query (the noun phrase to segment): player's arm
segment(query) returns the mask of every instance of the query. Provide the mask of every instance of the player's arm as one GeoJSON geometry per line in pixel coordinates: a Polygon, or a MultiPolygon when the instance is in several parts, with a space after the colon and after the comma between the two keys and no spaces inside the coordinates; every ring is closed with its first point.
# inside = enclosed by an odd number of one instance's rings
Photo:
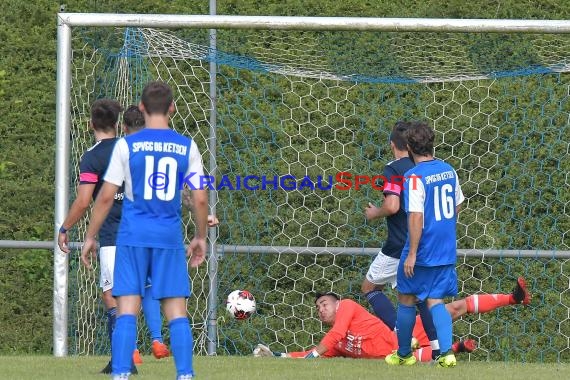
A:
{"type": "Polygon", "coordinates": [[[364,210],[366,219],[370,221],[373,220],[390,216],[396,214],[400,208],[400,196],[403,186],[403,177],[397,175],[397,172],[388,164],[384,169],[383,176],[386,182],[383,185],[383,190],[384,200],[380,208],[370,203],[369,203],[367,208],[364,210]]]}
{"type": "Polygon", "coordinates": [[[85,214],[86,211],[89,206],[95,187],[95,183],[88,183],[84,184],[79,184],[77,188],[77,193],[76,198],[72,204],[68,213],[60,229],[58,236],[58,247],[64,252],[68,253],[71,251],[68,245],[68,236],[67,231],[73,227],[85,214]]]}
{"type": "Polygon", "coordinates": [[[321,356],[330,351],[325,347],[320,344],[312,349],[305,351],[281,352],[275,351],[271,351],[266,345],[258,344],[254,350],[252,354],[256,357],[269,357],[292,358],[300,359],[315,358],[321,356]]]}
{"type": "Polygon", "coordinates": [[[407,193],[408,201],[406,205],[406,210],[408,214],[408,227],[409,251],[404,263],[404,272],[407,277],[412,277],[414,273],[414,269],[418,247],[422,235],[424,219],[425,193],[425,187],[419,178],[413,175],[407,183],[408,188],[407,193]]]}
{"type": "MultiPolygon", "coordinates": [[[[194,203],[192,198],[191,191],[188,187],[184,187],[182,191],[182,196],[183,204],[193,212],[194,207],[194,203]]],[[[214,227],[218,225],[219,224],[219,220],[218,219],[215,215],[209,214],[207,217],[207,226],[210,227],[214,227]]]]}
{"type": "Polygon", "coordinates": [[[415,265],[417,252],[422,233],[423,228],[423,224],[424,214],[421,212],[410,212],[408,216],[408,225],[409,247],[409,252],[404,264],[404,271],[407,277],[412,277],[414,272],[413,269],[415,265]]]}
{"type": "Polygon", "coordinates": [[[198,190],[192,190],[193,204],[193,212],[196,223],[196,231],[195,238],[204,239],[206,238],[207,227],[208,221],[208,195],[207,190],[200,189],[198,190]]]}
{"type": "Polygon", "coordinates": [[[344,303],[340,305],[337,311],[334,324],[330,330],[325,335],[319,343],[305,358],[314,358],[325,355],[329,349],[333,349],[346,335],[353,318],[354,318],[355,309],[354,304],[344,300],[344,303]]]}
{"type": "Polygon", "coordinates": [[[205,260],[206,254],[206,236],[208,224],[208,190],[201,188],[200,179],[203,175],[203,167],[201,157],[196,143],[192,140],[189,155],[189,166],[188,170],[185,174],[187,178],[191,173],[197,174],[192,177],[192,181],[193,188],[192,193],[192,197],[189,203],[192,204],[192,209],[195,220],[196,231],[194,237],[188,247],[187,254],[190,258],[190,267],[197,267],[205,260]]]}
{"type": "Polygon", "coordinates": [[[456,182],[455,183],[455,197],[456,211],[456,215],[458,215],[460,210],[460,206],[464,200],[465,198],[460,185],[458,177],[456,172],[454,170],[456,182]]]}
{"type": "Polygon", "coordinates": [[[380,207],[378,207],[369,202],[368,206],[364,211],[367,220],[371,221],[377,219],[387,217],[393,215],[397,213],[400,207],[400,197],[396,195],[390,194],[386,194],[384,200],[384,201],[380,207]]]}

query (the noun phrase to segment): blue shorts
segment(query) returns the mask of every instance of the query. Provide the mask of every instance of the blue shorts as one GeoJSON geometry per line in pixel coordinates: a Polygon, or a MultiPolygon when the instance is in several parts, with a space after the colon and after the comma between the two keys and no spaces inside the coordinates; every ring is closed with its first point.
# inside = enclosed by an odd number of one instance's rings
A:
{"type": "Polygon", "coordinates": [[[185,250],[181,249],[148,248],[118,245],[115,258],[113,296],[139,295],[143,297],[145,293],[145,286],[152,280],[151,294],[153,299],[159,299],[177,297],[183,297],[187,298],[191,295],[185,250]]]}
{"type": "Polygon", "coordinates": [[[397,290],[402,294],[407,294],[416,295],[418,299],[422,301],[428,298],[433,299],[442,299],[446,297],[451,297],[457,295],[458,291],[457,284],[457,272],[454,264],[441,266],[430,267],[414,266],[414,274],[411,278],[407,278],[404,273],[404,260],[400,260],[400,264],[398,268],[397,279],[397,290]]]}

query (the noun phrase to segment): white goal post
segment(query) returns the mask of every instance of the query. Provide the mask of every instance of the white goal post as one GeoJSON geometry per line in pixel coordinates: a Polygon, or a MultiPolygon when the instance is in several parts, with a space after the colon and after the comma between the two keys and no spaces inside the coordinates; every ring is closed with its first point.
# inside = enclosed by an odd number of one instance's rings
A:
{"type": "MultiPolygon", "coordinates": [[[[70,152],[71,146],[70,135],[72,106],[71,101],[71,88],[72,32],[74,27],[137,27],[170,29],[175,28],[202,29],[230,29],[348,31],[419,32],[450,32],[521,33],[570,34],[570,20],[497,20],[469,19],[366,18],[346,17],[283,17],[273,16],[179,15],[59,13],[57,17],[57,77],[56,100],[56,154],[54,239],[57,243],[58,230],[68,211],[70,196],[70,152]]],[[[53,343],[54,356],[66,356],[68,352],[68,297],[69,259],[67,255],[59,250],[56,242],[54,246],[53,343]]],[[[213,330],[208,332],[211,341],[215,344],[215,320],[207,326],[213,330]]],[[[473,251],[469,254],[489,255],[489,251],[479,252],[473,251]]],[[[541,251],[539,256],[550,257],[550,251],[541,251]]],[[[566,251],[555,257],[570,257],[566,251]]],[[[217,253],[216,248],[213,244],[210,248],[210,253],[217,253]]],[[[215,145],[215,128],[211,135],[215,145]]],[[[210,254],[211,260],[216,260],[216,254],[210,254]]],[[[538,251],[529,251],[535,258],[538,251]]],[[[217,270],[214,262],[210,270],[217,270]]],[[[288,247],[281,247],[284,252],[288,247]]],[[[215,113],[215,105],[211,107],[215,113]]],[[[333,251],[328,247],[327,252],[333,251]]],[[[209,353],[213,353],[210,346],[209,353]]]]}

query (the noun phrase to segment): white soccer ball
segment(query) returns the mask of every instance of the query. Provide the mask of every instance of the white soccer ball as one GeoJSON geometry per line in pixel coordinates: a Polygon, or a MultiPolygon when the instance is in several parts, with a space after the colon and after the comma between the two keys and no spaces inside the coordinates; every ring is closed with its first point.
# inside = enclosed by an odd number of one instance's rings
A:
{"type": "Polygon", "coordinates": [[[243,320],[249,318],[256,310],[256,302],[254,297],[249,291],[245,290],[234,290],[228,295],[226,303],[226,308],[230,315],[234,318],[239,320],[243,320]]]}

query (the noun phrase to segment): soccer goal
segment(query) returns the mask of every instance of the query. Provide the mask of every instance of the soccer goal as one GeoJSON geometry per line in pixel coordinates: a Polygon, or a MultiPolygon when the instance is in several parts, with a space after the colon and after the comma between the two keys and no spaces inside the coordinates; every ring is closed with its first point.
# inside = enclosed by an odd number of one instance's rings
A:
{"type": "MultiPolygon", "coordinates": [[[[316,290],[332,291],[360,300],[360,283],[386,232],[384,222],[366,223],[362,211],[370,201],[379,205],[383,196],[372,179],[392,157],[387,140],[392,126],[399,119],[424,119],[436,129],[436,156],[452,163],[458,172],[466,198],[460,214],[458,232],[460,294],[510,292],[517,276],[525,276],[534,296],[532,306],[501,309],[490,314],[466,316],[453,325],[456,336],[476,339],[480,348],[469,356],[474,360],[570,362],[570,217],[570,149],[570,36],[569,21],[400,19],[82,14],[60,13],[58,17],[56,227],[61,224],[74,191],[81,154],[94,143],[87,127],[90,104],[99,97],[113,97],[126,106],[137,102],[147,80],[161,79],[174,88],[176,108],[171,127],[196,139],[213,184],[210,194],[211,209],[222,223],[209,233],[210,253],[207,265],[191,272],[193,294],[188,303],[197,354],[246,355],[260,342],[280,351],[305,349],[317,343],[325,330],[314,314],[313,295],[316,290]],[[225,312],[225,296],[235,289],[247,289],[257,298],[257,314],[245,321],[232,320],[225,312]]],[[[97,275],[80,267],[77,252],[68,257],[55,249],[54,355],[109,353],[97,275]]],[[[75,241],[83,239],[86,221],[73,231],[75,241]]],[[[140,327],[139,345],[148,348],[148,334],[140,327]]],[[[190,237],[194,228],[189,214],[186,234],[190,237]]]]}

